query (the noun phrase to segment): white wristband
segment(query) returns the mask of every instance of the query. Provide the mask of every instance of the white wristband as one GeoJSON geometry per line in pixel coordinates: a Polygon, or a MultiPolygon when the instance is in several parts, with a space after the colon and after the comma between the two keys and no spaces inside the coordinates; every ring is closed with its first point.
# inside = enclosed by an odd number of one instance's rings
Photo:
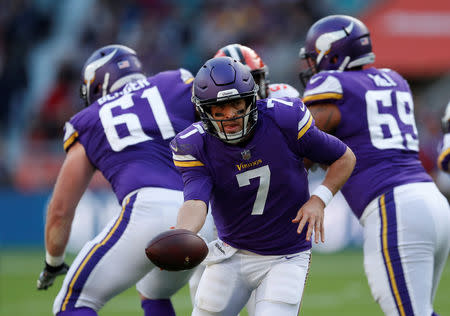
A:
{"type": "Polygon", "coordinates": [[[61,256],[57,256],[57,257],[50,255],[48,251],[46,251],[46,263],[51,266],[55,267],[59,266],[64,263],[65,254],[64,254],[61,256]]]}
{"type": "Polygon", "coordinates": [[[312,193],[311,195],[315,195],[318,196],[324,203],[326,207],[332,199],[333,197],[333,196],[332,192],[325,186],[323,185],[319,185],[312,193]]]}

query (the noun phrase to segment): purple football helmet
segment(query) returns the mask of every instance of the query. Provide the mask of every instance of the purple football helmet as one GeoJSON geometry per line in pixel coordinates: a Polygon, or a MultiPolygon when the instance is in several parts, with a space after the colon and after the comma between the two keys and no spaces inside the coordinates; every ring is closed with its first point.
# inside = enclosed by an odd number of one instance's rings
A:
{"type": "Polygon", "coordinates": [[[84,66],[82,72],[82,83],[80,91],[81,96],[87,107],[100,98],[122,87],[128,82],[140,79],[145,78],[143,72],[141,63],[133,49],[122,45],[108,45],[97,50],[89,57],[84,66]]]}
{"type": "Polygon", "coordinates": [[[259,87],[258,93],[259,99],[264,99],[268,97],[269,93],[269,73],[268,68],[263,61],[259,55],[252,49],[246,46],[239,44],[230,44],[219,49],[216,53],[214,57],[226,56],[231,57],[235,59],[248,67],[255,81],[259,87]]]}
{"type": "Polygon", "coordinates": [[[257,117],[256,98],[259,86],[255,83],[250,70],[238,61],[229,57],[217,57],[209,60],[201,67],[194,79],[192,101],[196,106],[204,126],[207,132],[227,143],[235,144],[247,138],[256,125],[257,117]],[[244,99],[246,103],[246,110],[244,115],[229,119],[223,120],[217,120],[212,117],[211,112],[211,106],[216,106],[234,101],[240,99],[244,99]],[[243,120],[243,130],[232,134],[223,132],[223,121],[243,120]]]}
{"type": "Polygon", "coordinates": [[[373,63],[375,59],[375,55],[372,51],[372,47],[369,30],[361,21],[353,17],[344,15],[330,15],[315,22],[310,28],[307,34],[304,47],[302,47],[299,54],[301,59],[305,59],[308,64],[308,68],[300,73],[300,79],[305,87],[311,76],[323,70],[336,70],[343,71],[368,64],[373,63]]]}

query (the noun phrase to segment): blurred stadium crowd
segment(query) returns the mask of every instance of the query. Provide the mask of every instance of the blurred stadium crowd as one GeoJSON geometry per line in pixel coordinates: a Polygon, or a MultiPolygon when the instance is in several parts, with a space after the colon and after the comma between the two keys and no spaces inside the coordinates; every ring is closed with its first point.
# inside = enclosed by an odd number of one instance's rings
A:
{"type": "MultiPolygon", "coordinates": [[[[134,48],[145,65],[149,66],[148,74],[168,69],[183,67],[195,74],[202,62],[214,55],[218,48],[230,43],[242,43],[256,50],[269,67],[271,82],[287,82],[300,90],[298,52],[309,26],[320,17],[334,13],[347,14],[359,16],[383,0],[360,1],[318,0],[258,0],[246,1],[192,0],[188,2],[177,0],[166,1],[160,0],[72,0],[62,1],[40,0],[3,1],[0,8],[0,92],[3,99],[0,114],[0,186],[26,192],[51,190],[64,157],[62,146],[62,135],[64,123],[83,106],[79,97],[80,73],[83,61],[97,48],[112,43],[120,43],[134,48]]],[[[446,104],[430,104],[428,97],[431,93],[449,94],[440,77],[421,80],[409,77],[415,98],[421,149],[421,159],[428,172],[436,178],[440,176],[436,167],[436,147],[440,137],[440,117],[446,104]]],[[[439,183],[449,196],[449,180],[444,178],[439,183]]],[[[108,186],[99,175],[91,185],[108,186]]]]}

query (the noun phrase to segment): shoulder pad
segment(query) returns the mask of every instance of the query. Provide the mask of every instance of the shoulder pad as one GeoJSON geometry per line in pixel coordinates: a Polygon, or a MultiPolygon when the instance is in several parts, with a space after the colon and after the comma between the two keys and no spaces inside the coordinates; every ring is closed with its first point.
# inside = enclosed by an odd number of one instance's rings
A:
{"type": "Polygon", "coordinates": [[[78,140],[83,131],[88,129],[98,118],[97,114],[98,102],[96,101],[71,117],[70,121],[66,122],[64,127],[63,146],[64,150],[67,152],[70,147],[78,140]]]}
{"type": "Polygon", "coordinates": [[[343,89],[341,84],[338,78],[331,72],[320,72],[312,77],[309,81],[306,88],[304,92],[303,101],[308,105],[312,102],[324,102],[326,101],[342,99],[343,95],[343,89]]]}
{"type": "Polygon", "coordinates": [[[202,123],[198,122],[194,123],[181,132],[177,134],[170,144],[171,148],[174,153],[184,153],[191,150],[192,148],[197,147],[203,143],[203,136],[207,134],[203,128],[202,123]]]}
{"type": "Polygon", "coordinates": [[[189,83],[193,81],[194,79],[194,78],[191,72],[183,68],[180,68],[181,80],[186,83],[189,83]]]}
{"type": "Polygon", "coordinates": [[[199,149],[203,147],[203,139],[204,135],[206,135],[201,123],[194,123],[183,131],[176,135],[176,136],[170,143],[170,147],[172,151],[172,156],[175,166],[180,167],[192,167],[201,166],[205,165],[199,160],[199,149]]]}
{"type": "Polygon", "coordinates": [[[309,111],[303,102],[297,98],[271,98],[260,101],[264,101],[266,106],[266,110],[263,110],[267,116],[271,117],[279,127],[290,135],[296,135],[297,139],[303,136],[310,127],[314,125],[314,121],[309,111]]]}

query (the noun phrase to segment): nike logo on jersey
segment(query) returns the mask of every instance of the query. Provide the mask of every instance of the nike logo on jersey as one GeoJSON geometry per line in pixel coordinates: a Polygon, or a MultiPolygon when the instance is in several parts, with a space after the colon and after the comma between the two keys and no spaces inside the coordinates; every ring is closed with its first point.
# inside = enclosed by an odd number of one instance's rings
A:
{"type": "Polygon", "coordinates": [[[295,254],[297,255],[285,256],[285,259],[290,260],[291,259],[299,256],[299,254],[295,254]]]}
{"type": "Polygon", "coordinates": [[[221,246],[216,243],[214,246],[224,255],[226,254],[224,250],[223,250],[221,246]]]}
{"type": "Polygon", "coordinates": [[[175,152],[177,152],[178,148],[175,142],[171,142],[170,145],[171,149],[175,152]]]}

